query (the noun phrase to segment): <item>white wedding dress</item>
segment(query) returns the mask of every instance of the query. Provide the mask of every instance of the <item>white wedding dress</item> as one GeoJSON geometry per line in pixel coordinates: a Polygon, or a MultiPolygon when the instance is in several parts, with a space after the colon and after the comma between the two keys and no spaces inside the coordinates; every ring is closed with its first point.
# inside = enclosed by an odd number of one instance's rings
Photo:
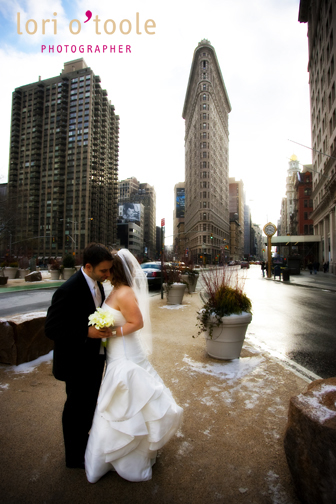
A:
{"type": "MultiPolygon", "coordinates": [[[[157,452],[176,432],[182,421],[182,409],[175,402],[170,391],[148,361],[142,349],[138,332],[126,336],[108,339],[107,350],[107,368],[102,383],[85,455],[85,468],[88,481],[94,483],[109,471],[114,470],[123,478],[130,481],[144,481],[152,478],[152,466],[155,461],[157,452]]],[[[102,308],[112,311],[116,326],[121,326],[126,322],[120,311],[113,309],[104,303],[102,308]]]]}

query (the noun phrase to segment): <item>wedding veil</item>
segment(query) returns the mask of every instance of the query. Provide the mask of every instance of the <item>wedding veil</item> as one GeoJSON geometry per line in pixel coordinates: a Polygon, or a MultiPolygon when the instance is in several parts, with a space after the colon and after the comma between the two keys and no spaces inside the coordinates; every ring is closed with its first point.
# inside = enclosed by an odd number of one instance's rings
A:
{"type": "Polygon", "coordinates": [[[152,354],[152,337],[151,322],[149,310],[149,298],[147,278],[143,270],[134,256],[128,249],[122,249],[117,252],[118,257],[121,259],[124,271],[129,285],[134,291],[143,319],[143,327],[140,331],[140,340],[146,355],[152,354]]]}

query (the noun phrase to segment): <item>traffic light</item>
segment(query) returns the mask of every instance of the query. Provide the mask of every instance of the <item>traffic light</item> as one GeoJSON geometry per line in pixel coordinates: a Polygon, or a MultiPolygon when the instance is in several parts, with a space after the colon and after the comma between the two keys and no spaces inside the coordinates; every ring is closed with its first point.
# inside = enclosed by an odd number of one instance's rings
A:
{"type": "Polygon", "coordinates": [[[213,234],[211,232],[211,236],[210,237],[212,241],[213,238],[213,234]]]}

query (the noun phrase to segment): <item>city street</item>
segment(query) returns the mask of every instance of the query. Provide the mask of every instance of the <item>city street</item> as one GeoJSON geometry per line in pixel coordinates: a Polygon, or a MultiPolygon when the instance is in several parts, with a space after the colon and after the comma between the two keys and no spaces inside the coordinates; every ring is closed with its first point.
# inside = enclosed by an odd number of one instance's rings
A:
{"type": "MultiPolygon", "coordinates": [[[[336,376],[336,312],[334,308],[336,299],[336,280],[333,284],[334,291],[323,288],[323,284],[318,282],[325,279],[322,272],[307,279],[316,287],[307,285],[303,286],[298,284],[298,277],[292,277],[289,283],[271,280],[262,277],[259,265],[252,265],[248,270],[237,267],[229,268],[229,271],[237,271],[239,276],[245,279],[245,291],[252,301],[253,317],[252,321],[248,328],[247,336],[253,343],[274,354],[279,355],[291,360],[315,374],[324,378],[336,376]]],[[[51,301],[55,288],[32,290],[16,292],[0,292],[0,317],[4,317],[34,311],[46,311],[51,301]]],[[[160,291],[150,291],[150,296],[161,296],[160,291]]],[[[202,283],[199,279],[197,290],[202,289],[202,283]]]]}
{"type": "Polygon", "coordinates": [[[52,296],[56,289],[52,288],[50,289],[30,290],[15,292],[0,292],[0,317],[4,317],[36,311],[46,311],[50,304],[52,296]]]}
{"type": "MultiPolygon", "coordinates": [[[[295,277],[291,279],[292,283],[269,280],[262,277],[260,267],[252,265],[246,273],[245,291],[252,301],[253,317],[247,333],[263,346],[267,346],[270,350],[282,354],[321,377],[326,378],[336,376],[336,313],[335,309],[336,293],[331,291],[293,284],[295,277]]],[[[317,274],[323,277],[323,271],[317,274]]]]}

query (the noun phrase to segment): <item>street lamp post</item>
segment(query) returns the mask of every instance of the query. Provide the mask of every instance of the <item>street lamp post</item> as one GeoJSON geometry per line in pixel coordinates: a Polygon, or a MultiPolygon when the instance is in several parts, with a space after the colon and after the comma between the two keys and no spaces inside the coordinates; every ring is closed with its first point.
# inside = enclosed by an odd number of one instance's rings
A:
{"type": "Polygon", "coordinates": [[[74,240],[70,234],[68,235],[70,238],[74,243],[74,253],[76,258],[77,252],[77,242],[76,238],[77,232],[77,226],[78,222],[77,221],[73,221],[69,219],[60,219],[60,221],[64,221],[65,220],[74,224],[75,226],[75,231],[74,235],[75,239],[74,240]]]}

